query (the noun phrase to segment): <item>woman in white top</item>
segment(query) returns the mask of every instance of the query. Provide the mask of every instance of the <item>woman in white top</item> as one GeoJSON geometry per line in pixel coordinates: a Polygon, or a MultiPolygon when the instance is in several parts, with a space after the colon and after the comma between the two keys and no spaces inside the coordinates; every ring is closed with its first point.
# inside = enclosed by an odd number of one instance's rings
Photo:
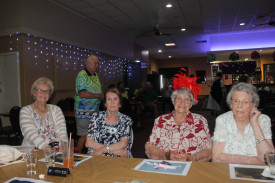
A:
{"type": "Polygon", "coordinates": [[[264,164],[264,155],[265,153],[273,150],[273,144],[271,138],[271,125],[270,118],[260,112],[257,108],[259,101],[259,97],[254,86],[248,83],[241,82],[232,87],[227,97],[227,102],[231,109],[232,110],[219,116],[216,120],[216,126],[213,140],[212,161],[219,162],[239,163],[246,164],[264,164]]]}
{"type": "Polygon", "coordinates": [[[22,145],[24,146],[33,145],[40,149],[44,149],[49,146],[49,143],[56,142],[63,140],[67,140],[67,135],[66,124],[64,116],[61,110],[58,106],[52,105],[47,103],[54,90],[53,82],[49,79],[45,77],[39,77],[33,84],[31,90],[31,94],[33,98],[34,102],[31,104],[24,107],[20,110],[20,125],[21,129],[24,139],[22,145]]]}

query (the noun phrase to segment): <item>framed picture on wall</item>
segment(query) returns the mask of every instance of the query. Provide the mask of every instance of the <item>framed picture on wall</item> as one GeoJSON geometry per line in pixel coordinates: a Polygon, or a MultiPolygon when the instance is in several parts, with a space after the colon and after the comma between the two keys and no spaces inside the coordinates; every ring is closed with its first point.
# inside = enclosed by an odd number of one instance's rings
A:
{"type": "Polygon", "coordinates": [[[274,84],[275,82],[274,83],[275,79],[274,80],[275,76],[275,64],[265,64],[263,65],[264,67],[264,79],[267,84],[274,84]]]}

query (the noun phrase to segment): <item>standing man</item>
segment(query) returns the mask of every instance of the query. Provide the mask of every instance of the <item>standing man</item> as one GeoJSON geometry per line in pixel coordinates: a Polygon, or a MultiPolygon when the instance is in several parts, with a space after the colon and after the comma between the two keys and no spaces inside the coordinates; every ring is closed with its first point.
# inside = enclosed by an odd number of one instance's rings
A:
{"type": "Polygon", "coordinates": [[[223,73],[221,72],[217,72],[219,73],[216,73],[215,81],[213,82],[208,100],[207,109],[212,109],[211,113],[213,116],[215,111],[217,117],[219,115],[223,112],[222,99],[223,101],[223,87],[224,89],[223,73]]]}
{"type": "Polygon", "coordinates": [[[153,110],[154,114],[154,118],[155,120],[158,116],[158,104],[157,106],[158,100],[158,95],[156,91],[152,89],[152,86],[150,82],[146,82],[145,85],[145,90],[139,94],[138,99],[141,103],[138,105],[137,110],[137,114],[140,115],[141,115],[142,111],[145,109],[153,110]]]}
{"type": "Polygon", "coordinates": [[[94,112],[98,111],[101,101],[104,97],[104,94],[102,93],[101,84],[99,80],[97,72],[98,68],[99,62],[98,58],[94,55],[90,55],[87,59],[85,69],[79,72],[76,78],[76,84],[75,107],[75,114],[77,130],[77,135],[80,136],[77,144],[78,152],[81,153],[83,149],[85,143],[91,116],[94,112]]]}

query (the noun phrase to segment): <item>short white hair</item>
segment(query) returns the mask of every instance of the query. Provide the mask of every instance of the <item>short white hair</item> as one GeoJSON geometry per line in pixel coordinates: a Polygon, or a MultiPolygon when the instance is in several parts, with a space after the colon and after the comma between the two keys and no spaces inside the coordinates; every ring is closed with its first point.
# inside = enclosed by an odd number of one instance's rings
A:
{"type": "Polygon", "coordinates": [[[173,91],[171,95],[171,99],[174,106],[174,100],[177,95],[184,95],[184,94],[190,97],[191,101],[191,103],[193,106],[196,102],[196,100],[193,95],[190,91],[191,90],[184,88],[186,87],[182,87],[178,89],[173,91]]]}
{"type": "Polygon", "coordinates": [[[249,83],[241,82],[237,84],[232,86],[232,87],[227,96],[226,101],[229,106],[231,105],[231,103],[234,92],[238,91],[240,92],[244,92],[251,95],[252,99],[252,103],[255,103],[257,107],[259,104],[259,100],[260,102],[259,96],[258,96],[256,87],[249,83]]]}
{"type": "Polygon", "coordinates": [[[52,95],[54,90],[54,86],[52,80],[48,79],[50,78],[45,77],[41,77],[34,81],[33,85],[32,83],[31,91],[31,95],[35,101],[34,91],[38,88],[37,87],[42,84],[47,84],[49,86],[50,90],[50,96],[52,95]]]}

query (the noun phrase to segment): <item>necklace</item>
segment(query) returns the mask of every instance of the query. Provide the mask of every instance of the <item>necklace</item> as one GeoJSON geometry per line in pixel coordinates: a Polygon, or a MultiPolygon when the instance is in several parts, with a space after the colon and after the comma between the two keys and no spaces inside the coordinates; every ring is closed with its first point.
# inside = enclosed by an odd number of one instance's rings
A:
{"type": "Polygon", "coordinates": [[[109,124],[106,125],[108,125],[107,128],[108,133],[114,135],[112,134],[116,134],[118,130],[116,129],[118,128],[114,127],[115,125],[115,123],[116,125],[119,120],[118,118],[118,114],[114,125],[111,124],[108,114],[108,113],[107,111],[106,119],[107,119],[109,124]]]}

